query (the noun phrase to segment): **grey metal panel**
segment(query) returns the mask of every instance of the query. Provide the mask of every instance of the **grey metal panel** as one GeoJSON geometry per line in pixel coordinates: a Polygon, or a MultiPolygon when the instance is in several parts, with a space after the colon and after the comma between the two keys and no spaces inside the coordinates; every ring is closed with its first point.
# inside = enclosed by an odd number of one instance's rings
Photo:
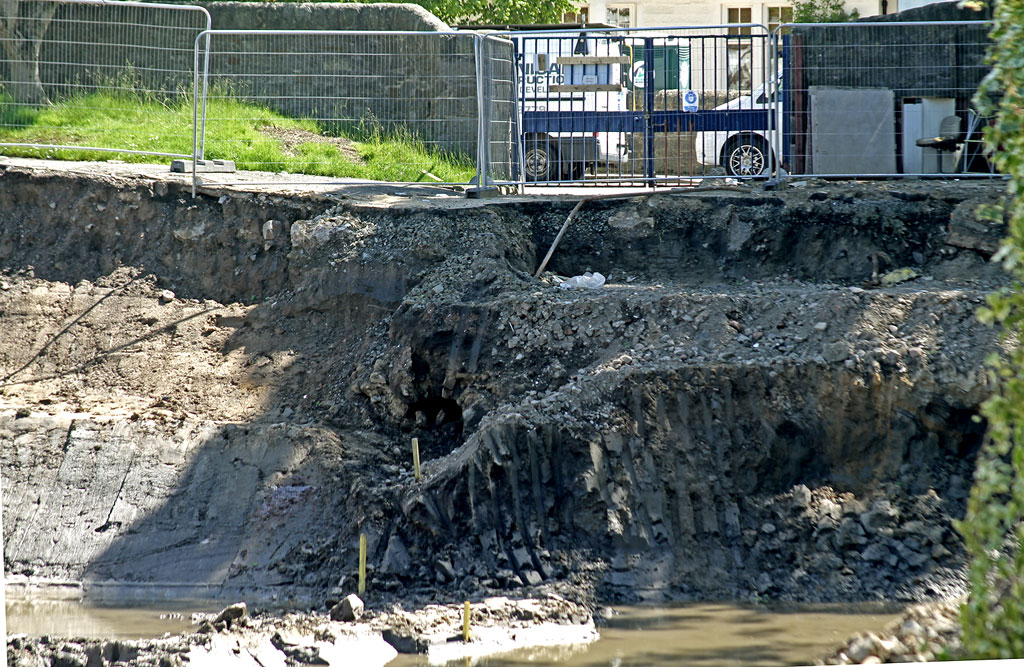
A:
{"type": "Polygon", "coordinates": [[[891,174],[896,172],[896,139],[893,91],[889,89],[869,88],[840,88],[813,86],[810,91],[812,161],[811,168],[815,174],[891,174]]]}

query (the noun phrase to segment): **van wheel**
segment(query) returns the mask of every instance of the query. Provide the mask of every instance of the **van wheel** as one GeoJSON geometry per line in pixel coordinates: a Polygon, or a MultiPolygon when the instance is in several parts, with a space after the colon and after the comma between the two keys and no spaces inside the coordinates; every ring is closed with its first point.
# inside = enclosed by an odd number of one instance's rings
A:
{"type": "Polygon", "coordinates": [[[734,176],[759,176],[767,174],[769,158],[769,149],[767,143],[762,137],[751,135],[743,135],[732,138],[727,144],[723,152],[723,165],[729,175],[734,176]]]}
{"type": "Polygon", "coordinates": [[[527,141],[526,149],[524,153],[524,163],[525,179],[532,182],[553,180],[557,158],[557,151],[549,143],[542,141],[527,141]]]}

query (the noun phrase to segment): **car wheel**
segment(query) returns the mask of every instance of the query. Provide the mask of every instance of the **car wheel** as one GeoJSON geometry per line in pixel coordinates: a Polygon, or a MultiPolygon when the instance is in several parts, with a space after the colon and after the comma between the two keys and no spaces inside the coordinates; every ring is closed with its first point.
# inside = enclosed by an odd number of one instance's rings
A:
{"type": "Polygon", "coordinates": [[[528,140],[524,153],[524,162],[525,180],[530,181],[551,181],[555,173],[554,169],[556,162],[557,151],[547,142],[528,140]]]}
{"type": "Polygon", "coordinates": [[[728,174],[732,176],[757,176],[764,175],[769,167],[769,150],[766,142],[762,137],[749,135],[745,135],[731,139],[723,153],[723,165],[728,174]]]}

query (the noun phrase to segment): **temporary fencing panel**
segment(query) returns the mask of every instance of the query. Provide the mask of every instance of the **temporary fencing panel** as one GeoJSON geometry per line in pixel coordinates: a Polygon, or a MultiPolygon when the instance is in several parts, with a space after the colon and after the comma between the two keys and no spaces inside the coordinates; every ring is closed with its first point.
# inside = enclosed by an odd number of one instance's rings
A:
{"type": "Polygon", "coordinates": [[[526,183],[677,184],[711,176],[765,176],[769,169],[769,103],[760,96],[771,66],[768,29],[758,24],[729,25],[636,30],[621,29],[521,32],[508,34],[516,45],[522,122],[522,173],[526,183]]]}
{"type": "Polygon", "coordinates": [[[780,127],[772,141],[782,166],[790,175],[879,176],[993,175],[985,155],[981,132],[988,121],[977,114],[971,101],[989,68],[985,63],[989,22],[901,22],[867,21],[835,24],[793,24],[781,26],[772,36],[781,80],[773,105],[780,127]]]}
{"type": "Polygon", "coordinates": [[[0,5],[0,150],[7,154],[41,157],[87,157],[96,152],[140,153],[173,157],[190,157],[192,141],[191,100],[194,72],[194,44],[197,34],[210,28],[210,16],[203,7],[99,0],[20,0],[0,5]],[[46,110],[57,103],[65,115],[81,119],[74,128],[47,126],[46,110]],[[123,119],[137,117],[144,123],[105,122],[108,118],[123,119]],[[156,150],[141,150],[142,133],[147,133],[145,143],[156,150]],[[153,140],[154,131],[162,135],[153,140]]]}
{"type": "Polygon", "coordinates": [[[484,149],[478,157],[478,174],[474,182],[484,185],[517,183],[519,178],[518,167],[521,161],[518,153],[520,133],[519,117],[517,105],[517,71],[513,44],[510,40],[487,36],[478,38],[480,52],[478,56],[478,90],[480,147],[484,149]]]}
{"type": "Polygon", "coordinates": [[[512,169],[509,137],[515,132],[510,68],[511,44],[472,33],[335,31],[210,31],[196,41],[197,55],[208,42],[209,64],[201,83],[197,154],[208,159],[234,159],[238,168],[275,172],[279,171],[362,180],[376,179],[397,182],[466,183],[489,179],[485,171],[508,179],[512,169]],[[280,142],[292,158],[286,163],[259,149],[259,142],[272,140],[280,142]],[[376,165],[372,173],[365,168],[370,162],[376,165]]]}
{"type": "Polygon", "coordinates": [[[436,32],[210,30],[210,15],[201,7],[101,0],[21,0],[0,6],[0,150],[8,154],[83,158],[91,151],[234,160],[241,169],[396,182],[503,184],[690,184],[709,177],[768,177],[777,167],[797,176],[991,175],[981,138],[987,120],[976,115],[971,100],[987,71],[988,22],[866,22],[782,25],[770,37],[765,26],[750,24],[643,29],[571,29],[506,33],[436,32]],[[51,102],[81,119],[73,128],[44,128],[51,102]]]}

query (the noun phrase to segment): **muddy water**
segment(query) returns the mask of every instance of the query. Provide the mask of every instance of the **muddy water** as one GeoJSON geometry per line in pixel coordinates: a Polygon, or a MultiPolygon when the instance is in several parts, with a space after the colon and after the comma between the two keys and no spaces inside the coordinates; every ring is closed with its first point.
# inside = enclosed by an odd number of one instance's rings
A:
{"type": "Polygon", "coordinates": [[[85,605],[78,602],[58,601],[41,601],[37,602],[9,601],[6,606],[7,614],[7,630],[10,635],[23,634],[34,637],[47,635],[56,637],[100,639],[145,639],[162,637],[166,633],[176,634],[193,628],[190,617],[194,611],[214,611],[207,606],[188,606],[172,605],[165,607],[109,607],[85,605]]]}
{"type": "MultiPolygon", "coordinates": [[[[519,665],[573,667],[664,667],[683,665],[703,667],[809,665],[858,631],[877,630],[899,617],[893,607],[837,605],[802,605],[783,608],[746,607],[726,604],[700,604],[668,608],[624,607],[600,629],[601,639],[587,646],[568,646],[519,651],[474,662],[475,667],[511,667],[519,665]]],[[[401,658],[388,666],[402,667],[427,664],[416,660],[403,662],[401,658]]]]}
{"type": "MultiPolygon", "coordinates": [[[[674,607],[623,607],[600,628],[601,639],[590,645],[525,649],[471,663],[477,667],[511,667],[519,665],[573,667],[665,667],[683,664],[701,667],[808,665],[857,631],[878,630],[898,617],[895,609],[857,605],[807,605],[768,608],[720,604],[699,604],[674,607]]],[[[213,610],[205,607],[94,607],[71,602],[12,602],[7,605],[8,633],[34,636],[79,637],[103,639],[155,638],[192,629],[191,612],[213,610]]],[[[399,656],[388,667],[420,667],[428,664],[425,657],[399,656]]],[[[466,663],[459,661],[448,666],[461,667],[466,663]]]]}

